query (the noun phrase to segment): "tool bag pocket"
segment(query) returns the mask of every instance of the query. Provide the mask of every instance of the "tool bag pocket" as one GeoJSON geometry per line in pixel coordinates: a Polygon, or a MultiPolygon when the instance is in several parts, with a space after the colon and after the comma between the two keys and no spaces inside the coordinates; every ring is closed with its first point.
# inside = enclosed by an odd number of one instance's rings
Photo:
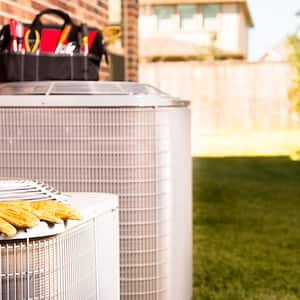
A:
{"type": "Polygon", "coordinates": [[[100,66],[104,56],[108,64],[107,54],[103,39],[102,32],[95,28],[85,27],[86,43],[85,45],[87,53],[83,53],[82,38],[81,31],[82,27],[75,25],[67,14],[59,10],[51,9],[47,9],[38,14],[32,23],[23,25],[24,38],[21,44],[22,51],[13,49],[13,36],[10,25],[5,25],[0,32],[0,82],[25,81],[67,80],[91,80],[95,81],[99,79],[99,74],[100,66]],[[41,17],[48,14],[53,15],[64,20],[64,26],[59,26],[41,23],[41,17]],[[60,47],[66,49],[69,44],[73,50],[69,52],[64,53],[56,51],[66,24],[70,28],[69,32],[64,42],[60,47]],[[35,47],[36,40],[38,40],[38,47],[35,47]],[[29,34],[25,34],[29,31],[29,34]]]}
{"type": "Polygon", "coordinates": [[[98,80],[99,74],[99,67],[97,58],[85,56],[79,54],[69,55],[34,54],[3,53],[0,53],[0,82],[29,81],[65,80],[90,80],[94,81],[98,80]]]}

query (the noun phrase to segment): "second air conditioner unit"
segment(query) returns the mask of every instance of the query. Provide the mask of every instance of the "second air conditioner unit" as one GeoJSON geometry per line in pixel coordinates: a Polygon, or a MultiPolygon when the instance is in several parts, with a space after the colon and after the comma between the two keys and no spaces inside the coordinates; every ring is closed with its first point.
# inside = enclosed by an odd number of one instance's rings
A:
{"type": "Polygon", "coordinates": [[[82,221],[69,221],[65,224],[57,224],[50,227],[46,222],[42,222],[37,226],[26,231],[20,230],[14,238],[8,238],[0,234],[0,300],[7,300],[59,300],[63,299],[70,300],[119,300],[119,238],[118,215],[118,201],[117,196],[108,194],[88,193],[72,193],[67,197],[57,193],[45,186],[31,181],[0,181],[0,201],[17,200],[33,201],[46,198],[64,200],[80,211],[82,217],[82,221]]]}

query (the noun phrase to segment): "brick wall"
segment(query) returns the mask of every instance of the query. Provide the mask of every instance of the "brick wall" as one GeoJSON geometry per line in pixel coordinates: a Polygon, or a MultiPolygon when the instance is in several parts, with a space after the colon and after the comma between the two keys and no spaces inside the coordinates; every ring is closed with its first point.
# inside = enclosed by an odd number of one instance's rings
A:
{"type": "MultiPolygon", "coordinates": [[[[0,0],[0,26],[7,23],[11,17],[26,23],[30,23],[38,12],[46,8],[54,8],[61,9],[69,13],[73,20],[77,23],[85,22],[100,29],[108,24],[108,0],[25,0],[0,0]]],[[[137,27],[138,5],[136,0],[123,0],[124,29],[125,64],[125,78],[129,80],[137,80],[138,72],[138,53],[137,48],[138,42],[137,38],[138,34],[137,27]]],[[[108,68],[103,62],[99,78],[105,81],[108,77],[108,68]]]]}
{"type": "Polygon", "coordinates": [[[125,76],[126,80],[131,81],[138,81],[138,18],[139,8],[137,0],[122,0],[123,8],[123,27],[125,58],[125,76]]]}

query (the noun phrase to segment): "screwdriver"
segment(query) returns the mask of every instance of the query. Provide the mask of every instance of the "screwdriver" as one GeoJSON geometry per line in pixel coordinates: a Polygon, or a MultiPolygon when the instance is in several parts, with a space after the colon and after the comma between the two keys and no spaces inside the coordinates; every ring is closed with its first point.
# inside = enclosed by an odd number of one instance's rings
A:
{"type": "Polygon", "coordinates": [[[10,35],[11,41],[11,48],[13,52],[17,52],[17,47],[16,30],[16,20],[14,19],[10,19],[9,24],[10,35]]]}
{"type": "Polygon", "coordinates": [[[81,42],[82,48],[81,50],[84,55],[86,56],[88,53],[88,28],[86,23],[82,23],[81,26],[81,34],[82,38],[81,42]]]}
{"type": "Polygon", "coordinates": [[[21,22],[17,22],[16,27],[16,34],[17,46],[17,50],[18,52],[22,52],[23,48],[23,42],[24,28],[22,23],[21,22]]]}
{"type": "Polygon", "coordinates": [[[55,50],[55,54],[56,54],[60,53],[61,49],[62,49],[65,42],[68,38],[71,31],[72,27],[70,24],[66,24],[64,27],[62,32],[59,38],[59,41],[57,46],[55,50]]]}

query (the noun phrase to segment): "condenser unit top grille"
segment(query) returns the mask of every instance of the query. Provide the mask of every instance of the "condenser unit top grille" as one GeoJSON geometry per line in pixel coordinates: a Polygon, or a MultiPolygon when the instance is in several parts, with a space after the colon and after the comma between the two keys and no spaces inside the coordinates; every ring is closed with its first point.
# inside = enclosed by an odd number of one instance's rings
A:
{"type": "Polygon", "coordinates": [[[167,95],[148,85],[128,82],[97,82],[75,81],[60,81],[56,82],[21,82],[23,83],[15,82],[0,85],[0,94],[3,95],[70,95],[68,94],[77,95],[129,95],[136,94],[151,95],[167,95]]]}
{"type": "Polygon", "coordinates": [[[64,202],[68,202],[68,198],[53,188],[41,182],[32,181],[28,180],[0,180],[0,202],[7,201],[36,201],[48,199],[53,200],[64,202]]]}
{"type": "Polygon", "coordinates": [[[130,107],[135,106],[188,106],[189,102],[180,100],[169,96],[165,93],[149,85],[130,82],[109,82],[75,81],[49,81],[45,82],[17,82],[0,84],[0,106],[101,106],[110,106],[114,107],[119,106],[126,106],[130,107]],[[13,97],[11,102],[6,102],[9,96],[13,97]]]}

